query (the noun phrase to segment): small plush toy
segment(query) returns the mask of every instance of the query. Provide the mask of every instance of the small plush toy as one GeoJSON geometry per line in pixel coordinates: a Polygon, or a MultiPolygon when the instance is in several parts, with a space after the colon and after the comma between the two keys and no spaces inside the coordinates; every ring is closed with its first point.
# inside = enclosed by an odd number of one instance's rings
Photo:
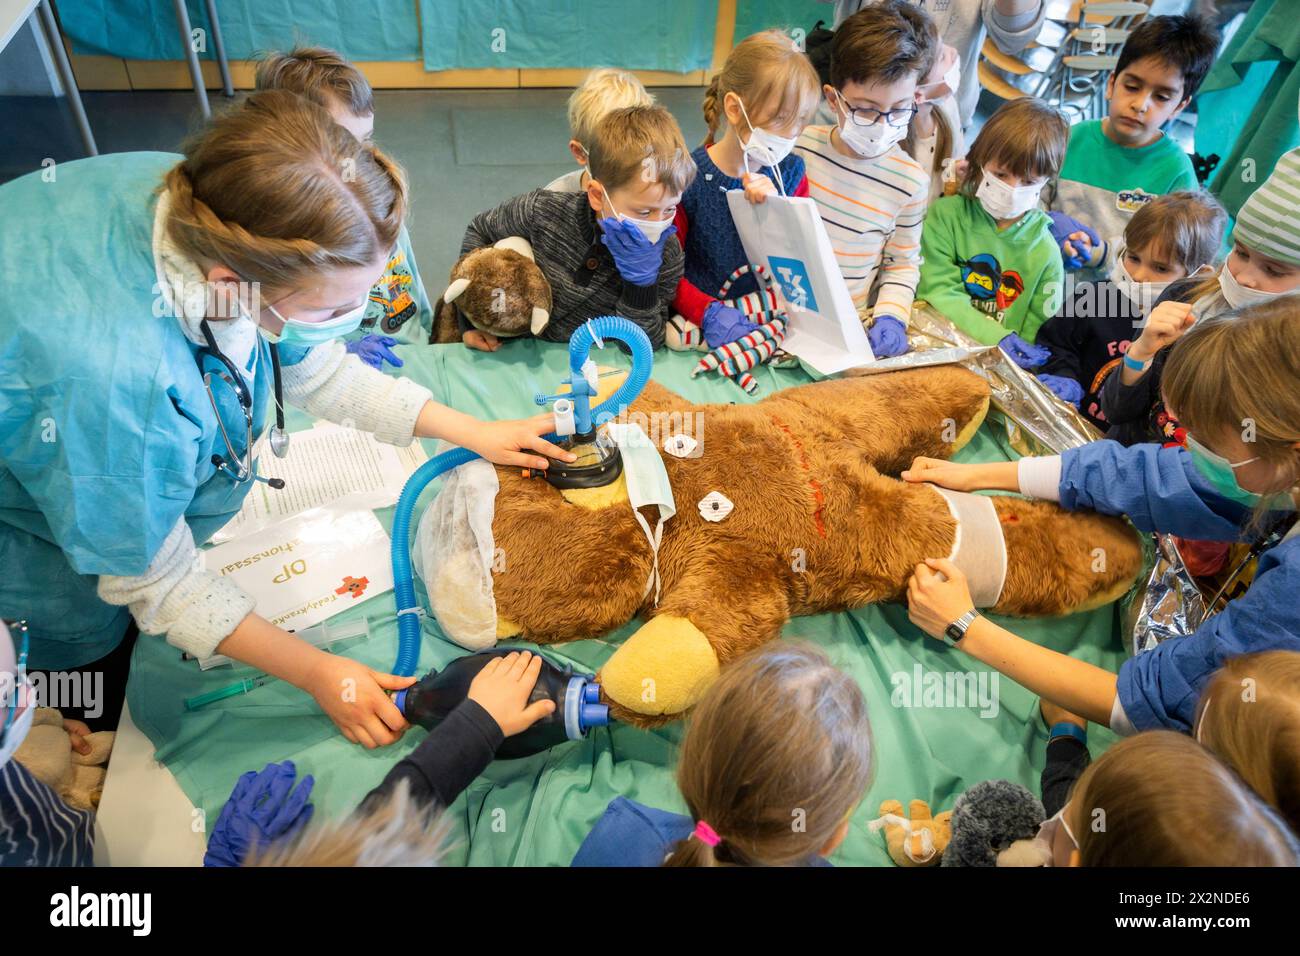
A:
{"type": "Polygon", "coordinates": [[[951,839],[942,858],[943,867],[1029,867],[1044,866],[1049,862],[1050,854],[1045,845],[1034,839],[1046,816],[1041,802],[1023,786],[1006,780],[994,780],[977,783],[958,798],[951,813],[951,839]]]}
{"type": "MultiPolygon", "coordinates": [[[[730,659],[777,637],[791,616],[825,613],[904,599],[909,578],[925,558],[950,557],[968,575],[975,604],[1009,616],[1054,616],[1102,606],[1126,593],[1142,566],[1140,539],[1125,520],[1012,496],[963,495],[894,478],[918,456],[949,457],[975,434],[989,406],[989,385],[979,376],[958,366],[938,366],[788,387],[754,404],[693,404],[651,381],[621,418],[642,425],[664,465],[676,511],[654,535],[629,505],[627,474],[602,487],[561,490],[539,477],[498,466],[489,538],[477,544],[493,560],[489,584],[498,639],[515,637],[544,644],[600,637],[640,615],[645,623],[621,645],[600,671],[603,698],[615,718],[648,727],[679,718],[692,707],[730,659]]],[[[453,641],[459,591],[451,588],[437,617],[453,641]]]]}
{"type": "Polygon", "coordinates": [[[950,841],[952,811],[946,811],[934,817],[927,802],[918,799],[910,802],[908,815],[904,817],[902,804],[896,800],[884,801],[880,807],[880,817],[869,824],[869,828],[874,832],[884,827],[888,853],[896,865],[904,867],[917,867],[938,865],[950,841]]]}
{"type": "Polygon", "coordinates": [[[473,250],[461,257],[451,271],[450,283],[437,306],[430,339],[433,344],[461,342],[463,332],[471,328],[498,338],[511,338],[528,334],[537,335],[548,325],[552,303],[551,289],[542,271],[535,263],[531,245],[522,237],[507,237],[491,246],[473,250]]]}
{"type": "Polygon", "coordinates": [[[115,736],[111,731],[93,732],[84,738],[90,746],[90,753],[82,755],[73,750],[69,732],[65,728],[61,712],[52,708],[38,708],[33,716],[33,724],[26,738],[13,757],[38,779],[56,792],[70,806],[76,809],[92,809],[98,805],[115,736]]]}

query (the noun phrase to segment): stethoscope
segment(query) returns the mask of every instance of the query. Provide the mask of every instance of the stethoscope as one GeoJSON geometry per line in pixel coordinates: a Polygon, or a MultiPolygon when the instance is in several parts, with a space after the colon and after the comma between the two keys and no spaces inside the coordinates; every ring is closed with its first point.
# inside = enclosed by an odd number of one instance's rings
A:
{"type": "MultiPolygon", "coordinates": [[[[257,474],[253,457],[253,399],[251,391],[235,364],[219,349],[206,317],[199,324],[207,344],[207,351],[224,366],[226,373],[207,371],[203,372],[203,380],[228,456],[213,453],[211,460],[213,465],[237,483],[260,481],[277,490],[285,487],[284,479],[263,477],[257,474]],[[240,461],[226,428],[211,385],[214,376],[222,378],[234,391],[245,418],[246,434],[244,461],[240,461]]],[[[284,427],[281,368],[277,345],[269,342],[272,364],[276,423],[269,431],[269,444],[275,456],[282,459],[288,454],[289,436],[284,427]]]]}

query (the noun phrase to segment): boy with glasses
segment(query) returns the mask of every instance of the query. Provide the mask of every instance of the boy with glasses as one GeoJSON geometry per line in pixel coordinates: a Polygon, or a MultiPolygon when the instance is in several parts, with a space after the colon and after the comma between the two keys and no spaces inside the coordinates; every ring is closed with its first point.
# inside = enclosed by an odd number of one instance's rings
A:
{"type": "Polygon", "coordinates": [[[916,108],[918,83],[930,72],[937,51],[927,13],[900,0],[888,0],[860,11],[842,22],[832,43],[830,80],[823,91],[837,119],[837,126],[806,128],[795,147],[804,160],[810,196],[816,200],[832,246],[876,355],[882,357],[907,352],[906,325],[921,272],[920,240],[931,176],[901,146],[916,108]]]}

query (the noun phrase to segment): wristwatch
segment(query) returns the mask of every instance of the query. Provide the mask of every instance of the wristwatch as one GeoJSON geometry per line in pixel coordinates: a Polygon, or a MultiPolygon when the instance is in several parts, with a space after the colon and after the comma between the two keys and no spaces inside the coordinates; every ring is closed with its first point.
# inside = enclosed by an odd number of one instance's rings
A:
{"type": "Polygon", "coordinates": [[[973,608],[945,627],[943,640],[948,646],[955,647],[965,636],[969,627],[979,616],[977,610],[973,608]]]}

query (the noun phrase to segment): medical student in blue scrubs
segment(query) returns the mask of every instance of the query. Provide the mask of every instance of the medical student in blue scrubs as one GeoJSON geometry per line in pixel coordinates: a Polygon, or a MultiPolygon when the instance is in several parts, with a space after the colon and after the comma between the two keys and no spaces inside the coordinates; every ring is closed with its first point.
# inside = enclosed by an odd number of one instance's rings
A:
{"type": "MultiPolygon", "coordinates": [[[[427,388],[364,366],[338,339],[356,328],[401,231],[407,205],[402,169],[372,145],[359,142],[317,105],[283,90],[258,93],[216,120],[186,146],[184,154],[118,153],[51,167],[0,187],[0,515],[0,617],[27,619],[31,670],[113,670],[132,624],[200,658],[219,652],[305,689],[351,741],[372,747],[394,742],[407,725],[384,692],[411,682],[304,644],[255,614],[253,599],[230,580],[203,570],[195,549],[231,518],[257,480],[257,455],[287,452],[282,403],[368,431],[384,442],[406,446],[416,437],[446,439],[500,464],[545,468],[548,456],[572,458],[540,437],[554,426],[548,417],[485,423],[433,402],[427,388]]],[[[105,690],[107,719],[119,712],[125,675],[105,690]]]]}
{"type": "MultiPolygon", "coordinates": [[[[1063,708],[1122,734],[1161,727],[1189,732],[1200,690],[1226,659],[1248,652],[1300,649],[1300,524],[1294,523],[1300,458],[1300,295],[1283,295],[1193,326],[1172,350],[1162,381],[1165,405],[1187,431],[1187,448],[1144,444],[1126,448],[1113,441],[1100,441],[1050,457],[995,464],[960,464],[919,458],[902,477],[959,490],[998,489],[1056,501],[1066,508],[1127,515],[1138,528],[1202,540],[1261,540],[1269,530],[1282,538],[1261,554],[1249,589],[1187,636],[1169,639],[1123,663],[1118,675],[1027,641],[980,616],[957,626],[956,647],[1063,708]]],[[[934,559],[918,567],[909,585],[910,619],[938,639],[973,608],[964,578],[948,561],[934,559]]]]}

